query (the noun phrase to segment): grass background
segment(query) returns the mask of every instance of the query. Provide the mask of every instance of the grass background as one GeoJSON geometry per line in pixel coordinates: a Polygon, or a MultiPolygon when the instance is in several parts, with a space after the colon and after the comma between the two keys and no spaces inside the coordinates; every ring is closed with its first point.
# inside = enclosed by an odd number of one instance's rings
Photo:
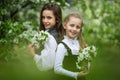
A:
{"type": "MultiPolygon", "coordinates": [[[[36,67],[32,57],[31,56],[28,51],[28,50],[27,46],[21,47],[17,45],[14,46],[14,51],[9,51],[13,53],[13,54],[17,54],[17,59],[13,59],[8,61],[4,61],[0,60],[0,80],[42,80],[40,75],[41,73],[36,67]]],[[[90,72],[88,76],[87,74],[87,80],[118,80],[120,79],[119,75],[120,77],[120,57],[119,59],[120,55],[120,51],[119,53],[120,48],[112,45],[111,44],[107,45],[103,44],[98,44],[96,45],[98,50],[97,53],[98,53],[96,58],[92,61],[91,66],[90,72]]],[[[4,46],[2,49],[4,48],[6,49],[4,46]]]]}

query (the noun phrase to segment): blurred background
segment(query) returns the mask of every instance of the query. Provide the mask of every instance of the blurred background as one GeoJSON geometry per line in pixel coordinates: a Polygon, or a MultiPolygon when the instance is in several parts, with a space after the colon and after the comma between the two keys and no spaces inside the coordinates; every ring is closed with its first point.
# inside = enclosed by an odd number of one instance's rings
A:
{"type": "Polygon", "coordinates": [[[97,55],[95,59],[91,62],[91,66],[90,73],[87,77],[87,80],[119,80],[120,78],[120,1],[118,0],[0,0],[0,80],[27,80],[25,79],[34,80],[40,80],[40,75],[41,77],[39,70],[36,68],[35,63],[29,53],[27,48],[29,43],[29,36],[31,36],[34,31],[37,31],[39,26],[39,20],[40,16],[39,16],[41,8],[45,3],[52,2],[56,2],[60,5],[62,9],[63,19],[67,14],[75,12],[81,14],[84,20],[84,24],[83,33],[84,39],[88,45],[95,45],[97,49],[97,55]]]}

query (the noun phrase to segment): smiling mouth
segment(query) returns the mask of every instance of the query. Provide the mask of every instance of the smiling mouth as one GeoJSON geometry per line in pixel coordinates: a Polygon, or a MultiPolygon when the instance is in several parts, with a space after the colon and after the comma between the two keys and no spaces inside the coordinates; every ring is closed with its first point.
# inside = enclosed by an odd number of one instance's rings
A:
{"type": "Polygon", "coordinates": [[[50,24],[45,24],[45,26],[48,26],[50,24]]]}
{"type": "Polygon", "coordinates": [[[72,35],[76,35],[76,32],[71,32],[72,35]]]}
{"type": "Polygon", "coordinates": [[[49,27],[49,25],[45,25],[45,27],[49,27]]]}
{"type": "Polygon", "coordinates": [[[50,24],[48,23],[44,23],[45,26],[48,26],[50,24]]]}

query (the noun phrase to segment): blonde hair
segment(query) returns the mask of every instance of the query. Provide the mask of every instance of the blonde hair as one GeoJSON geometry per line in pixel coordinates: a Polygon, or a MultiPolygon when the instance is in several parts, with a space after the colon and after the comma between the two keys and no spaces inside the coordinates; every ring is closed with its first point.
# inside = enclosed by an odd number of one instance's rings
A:
{"type": "Polygon", "coordinates": [[[83,39],[82,32],[82,28],[84,24],[83,25],[83,20],[81,16],[82,15],[80,15],[77,13],[72,13],[68,15],[67,15],[64,20],[64,23],[67,23],[69,21],[70,17],[80,18],[78,19],[82,20],[81,29],[80,33],[78,37],[79,42],[81,50],[82,49],[86,47],[86,45],[83,39]]]}

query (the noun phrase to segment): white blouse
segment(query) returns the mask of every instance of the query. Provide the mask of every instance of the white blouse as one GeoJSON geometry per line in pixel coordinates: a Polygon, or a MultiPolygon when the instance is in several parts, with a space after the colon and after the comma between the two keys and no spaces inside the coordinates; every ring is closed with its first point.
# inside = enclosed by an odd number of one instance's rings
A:
{"type": "MultiPolygon", "coordinates": [[[[63,60],[66,55],[68,55],[67,50],[61,42],[58,46],[56,54],[55,64],[54,69],[56,73],[65,75],[71,77],[75,78],[76,80],[77,78],[78,72],[74,72],[70,71],[67,70],[62,67],[63,63],[63,60]]],[[[66,43],[67,45],[71,50],[73,55],[78,55],[78,52],[80,48],[79,44],[79,40],[78,42],[77,38],[73,39],[71,39],[66,36],[64,36],[64,39],[62,41],[66,43]]]]}
{"type": "Polygon", "coordinates": [[[41,55],[35,54],[34,59],[37,66],[40,71],[45,71],[51,69],[53,69],[54,65],[55,57],[55,52],[57,47],[57,43],[54,37],[48,33],[49,35],[48,34],[49,37],[47,41],[44,45],[44,49],[41,51],[41,55]]]}

